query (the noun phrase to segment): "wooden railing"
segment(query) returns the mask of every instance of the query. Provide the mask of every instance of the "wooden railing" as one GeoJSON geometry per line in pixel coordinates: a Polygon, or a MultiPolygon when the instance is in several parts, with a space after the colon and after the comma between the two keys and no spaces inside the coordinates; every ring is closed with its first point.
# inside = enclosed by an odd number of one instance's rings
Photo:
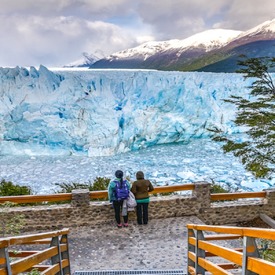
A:
{"type": "MultiPolygon", "coordinates": [[[[0,197],[0,204],[5,202],[8,201],[15,203],[33,203],[50,202],[67,201],[71,201],[72,199],[72,194],[70,193],[58,193],[60,194],[42,195],[36,195],[14,196],[8,196],[0,197]]],[[[179,191],[194,190],[195,186],[194,184],[186,184],[184,185],[162,186],[155,187],[155,190],[150,194],[164,193],[175,192],[179,191]]],[[[108,198],[108,194],[107,190],[103,190],[101,191],[94,191],[90,192],[90,198],[93,199],[101,199],[108,198]]]]}
{"type": "Polygon", "coordinates": [[[34,270],[41,272],[41,274],[71,274],[70,267],[68,240],[69,229],[64,229],[62,230],[31,235],[20,236],[5,238],[0,238],[0,275],[13,275],[34,270]],[[45,249],[41,250],[21,250],[22,247],[26,247],[29,245],[42,245],[40,244],[46,245],[45,249]],[[17,250],[16,246],[20,246],[20,249],[17,250]]]}
{"type": "MultiPolygon", "coordinates": [[[[56,202],[65,201],[72,201],[72,193],[57,193],[59,194],[39,195],[35,195],[13,196],[8,196],[0,197],[0,204],[9,201],[15,203],[25,204],[30,203],[56,202]]],[[[222,193],[210,194],[210,200],[213,201],[232,200],[236,200],[242,198],[266,198],[266,191],[261,192],[254,192],[232,193],[222,193]]],[[[191,191],[195,189],[195,184],[185,184],[183,185],[159,186],[155,187],[155,190],[150,193],[151,194],[166,193],[182,191],[191,191]]],[[[89,193],[90,199],[108,199],[108,193],[106,189],[101,191],[93,191],[89,193]]]]}
{"type": "Polygon", "coordinates": [[[251,274],[270,275],[275,274],[275,263],[264,260],[260,258],[260,254],[255,241],[258,238],[275,241],[275,230],[271,229],[266,229],[218,226],[196,225],[190,224],[187,225],[188,231],[188,274],[191,275],[199,274],[203,275],[209,272],[216,275],[225,274],[235,274],[236,270],[242,271],[242,274],[251,274]],[[220,240],[231,240],[234,239],[239,239],[243,241],[242,247],[232,248],[222,246],[213,242],[220,240]],[[211,261],[211,257],[218,257],[215,261],[211,261]],[[205,233],[211,232],[210,235],[205,233]],[[213,235],[213,232],[218,234],[213,235]]]}
{"type": "Polygon", "coordinates": [[[211,201],[231,200],[234,200],[246,198],[265,198],[266,196],[266,192],[264,191],[260,191],[262,192],[252,192],[234,193],[220,193],[212,194],[210,195],[211,199],[211,201]]]}

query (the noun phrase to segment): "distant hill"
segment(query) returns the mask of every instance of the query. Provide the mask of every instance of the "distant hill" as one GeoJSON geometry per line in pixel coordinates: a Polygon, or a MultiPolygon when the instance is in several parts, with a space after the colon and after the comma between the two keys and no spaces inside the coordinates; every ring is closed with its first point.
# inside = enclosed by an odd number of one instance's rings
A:
{"type": "Polygon", "coordinates": [[[222,51],[211,56],[205,57],[206,58],[217,60],[208,65],[194,69],[198,71],[211,72],[235,72],[239,67],[237,63],[241,54],[245,54],[248,57],[261,57],[266,56],[271,57],[275,57],[275,40],[260,40],[262,41],[257,41],[249,43],[227,50],[222,51]]]}
{"type": "Polygon", "coordinates": [[[176,39],[165,41],[154,41],[145,43],[137,47],[124,50],[103,58],[89,62],[77,66],[89,66],[91,69],[98,68],[144,69],[170,70],[185,71],[197,71],[220,72],[234,72],[238,67],[237,62],[239,55],[244,54],[250,57],[275,56],[275,19],[265,22],[245,32],[231,30],[215,29],[196,34],[188,38],[181,40],[176,39]]]}

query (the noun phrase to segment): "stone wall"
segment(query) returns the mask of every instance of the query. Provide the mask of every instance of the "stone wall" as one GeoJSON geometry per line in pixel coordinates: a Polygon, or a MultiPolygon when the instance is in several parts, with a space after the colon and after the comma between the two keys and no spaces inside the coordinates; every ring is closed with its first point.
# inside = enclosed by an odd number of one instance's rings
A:
{"type": "MultiPolygon", "coordinates": [[[[187,195],[178,195],[151,197],[151,201],[149,207],[149,219],[158,219],[172,217],[177,217],[194,215],[201,219],[204,223],[217,225],[226,224],[233,224],[239,221],[247,221],[259,216],[259,214],[266,214],[272,217],[275,217],[275,191],[269,190],[265,199],[245,199],[234,201],[216,203],[211,203],[210,198],[210,184],[205,182],[196,182],[194,191],[185,192],[187,195]]],[[[114,223],[114,212],[110,203],[105,201],[101,202],[91,202],[89,198],[89,190],[74,190],[72,196],[72,200],[71,204],[63,204],[25,207],[15,207],[8,209],[8,212],[0,208],[0,221],[2,222],[18,214],[24,214],[26,223],[24,231],[33,230],[49,230],[70,227],[88,225],[92,227],[108,223],[114,223]]],[[[129,212],[129,222],[136,222],[135,212],[129,212]]]]}

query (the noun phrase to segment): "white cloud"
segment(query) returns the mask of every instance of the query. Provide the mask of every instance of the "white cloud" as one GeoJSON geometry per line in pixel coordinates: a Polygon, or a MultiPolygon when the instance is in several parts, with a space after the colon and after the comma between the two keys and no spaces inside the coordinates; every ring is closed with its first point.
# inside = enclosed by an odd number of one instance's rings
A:
{"type": "Polygon", "coordinates": [[[93,52],[99,49],[108,54],[110,54],[123,48],[128,48],[136,44],[135,38],[126,31],[112,24],[99,21],[89,21],[72,17],[57,17],[47,18],[35,16],[24,18],[15,16],[7,18],[0,17],[0,33],[5,33],[5,38],[1,40],[0,61],[0,66],[13,66],[18,65],[25,66],[42,64],[47,66],[51,65],[54,66],[63,65],[75,60],[80,56],[82,52],[93,52]]]}
{"type": "Polygon", "coordinates": [[[13,66],[18,65],[22,66],[43,64],[47,66],[55,66],[69,63],[79,58],[82,52],[94,53],[98,49],[109,54],[152,40],[165,40],[177,38],[185,38],[196,33],[212,28],[223,28],[239,30],[247,30],[263,22],[275,18],[274,0],[204,0],[161,0],[157,1],[141,0],[54,0],[0,0],[0,33],[1,37],[0,50],[0,66],[13,66]]]}

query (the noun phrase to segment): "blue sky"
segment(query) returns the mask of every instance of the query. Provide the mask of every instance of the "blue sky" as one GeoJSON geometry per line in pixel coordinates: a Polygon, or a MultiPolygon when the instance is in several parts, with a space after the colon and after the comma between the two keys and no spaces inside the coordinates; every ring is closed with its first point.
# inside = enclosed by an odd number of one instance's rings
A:
{"type": "Polygon", "coordinates": [[[274,0],[161,0],[155,1],[149,0],[43,0],[0,0],[0,33],[1,37],[0,50],[0,66],[38,66],[42,64],[46,66],[62,66],[81,58],[83,52],[108,55],[115,52],[132,47],[151,40],[162,41],[172,39],[183,39],[201,31],[214,28],[219,28],[237,30],[247,30],[275,17],[275,7],[274,0]]]}

